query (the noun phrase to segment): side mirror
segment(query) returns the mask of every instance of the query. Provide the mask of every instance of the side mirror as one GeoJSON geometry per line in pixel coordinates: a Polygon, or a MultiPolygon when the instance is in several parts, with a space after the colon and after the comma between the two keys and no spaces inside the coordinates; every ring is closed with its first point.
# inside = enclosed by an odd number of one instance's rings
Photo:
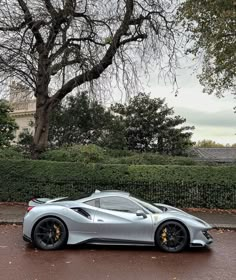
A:
{"type": "Polygon", "coordinates": [[[142,210],[137,210],[136,215],[136,216],[140,217],[141,215],[144,219],[148,217],[147,216],[142,210]]]}

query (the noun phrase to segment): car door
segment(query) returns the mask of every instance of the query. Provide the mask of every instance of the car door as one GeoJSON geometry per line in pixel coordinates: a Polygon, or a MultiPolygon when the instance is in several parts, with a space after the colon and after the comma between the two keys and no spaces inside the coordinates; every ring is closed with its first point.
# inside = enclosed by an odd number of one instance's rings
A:
{"type": "Polygon", "coordinates": [[[153,226],[152,219],[150,214],[146,213],[145,217],[141,216],[137,216],[136,213],[138,210],[145,211],[142,207],[128,198],[124,197],[114,196],[105,197],[99,198],[99,209],[95,212],[94,222],[97,227],[97,232],[98,238],[112,240],[116,241],[135,242],[153,242],[153,226]]]}

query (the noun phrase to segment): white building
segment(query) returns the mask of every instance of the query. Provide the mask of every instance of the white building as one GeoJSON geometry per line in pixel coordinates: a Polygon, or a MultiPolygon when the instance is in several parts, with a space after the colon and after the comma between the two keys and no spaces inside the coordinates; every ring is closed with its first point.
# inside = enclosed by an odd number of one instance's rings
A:
{"type": "Polygon", "coordinates": [[[19,128],[16,132],[16,133],[14,141],[16,142],[18,139],[20,133],[23,132],[33,132],[34,128],[29,124],[33,122],[34,122],[34,116],[36,109],[36,100],[34,99],[32,94],[29,89],[22,85],[13,81],[10,86],[10,99],[9,97],[10,104],[13,110],[13,112],[11,112],[11,115],[15,120],[19,128]]]}

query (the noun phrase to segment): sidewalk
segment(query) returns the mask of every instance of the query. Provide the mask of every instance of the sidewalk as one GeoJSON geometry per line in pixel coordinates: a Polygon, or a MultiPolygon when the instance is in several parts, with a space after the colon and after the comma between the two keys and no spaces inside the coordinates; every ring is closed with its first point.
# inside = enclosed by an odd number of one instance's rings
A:
{"type": "Polygon", "coordinates": [[[236,210],[231,211],[223,210],[212,210],[208,209],[204,211],[195,209],[185,209],[185,211],[209,223],[213,228],[220,229],[232,229],[236,230],[236,210]]]}
{"type": "MultiPolygon", "coordinates": [[[[209,210],[199,209],[199,210],[195,208],[196,209],[185,209],[185,211],[191,214],[204,220],[210,224],[215,228],[219,229],[232,229],[236,230],[236,210],[231,211],[223,210],[209,210]]],[[[22,224],[24,215],[27,208],[27,206],[23,204],[5,203],[0,203],[0,224],[22,224]]]]}
{"type": "Polygon", "coordinates": [[[22,224],[24,215],[26,211],[27,207],[27,205],[22,204],[4,203],[0,203],[0,224],[22,224]]]}

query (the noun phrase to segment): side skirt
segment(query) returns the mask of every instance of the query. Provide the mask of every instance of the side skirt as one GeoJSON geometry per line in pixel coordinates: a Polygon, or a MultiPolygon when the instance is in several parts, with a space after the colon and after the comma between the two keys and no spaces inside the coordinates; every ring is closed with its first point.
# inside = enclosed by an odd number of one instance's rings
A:
{"type": "Polygon", "coordinates": [[[103,238],[99,239],[97,238],[93,238],[79,243],[77,244],[88,244],[105,245],[124,245],[135,246],[133,245],[140,246],[155,246],[155,243],[153,242],[138,241],[128,240],[123,240],[113,239],[103,238]]]}
{"type": "Polygon", "coordinates": [[[31,238],[27,237],[29,236],[23,235],[23,240],[26,242],[32,242],[31,238]]]}

